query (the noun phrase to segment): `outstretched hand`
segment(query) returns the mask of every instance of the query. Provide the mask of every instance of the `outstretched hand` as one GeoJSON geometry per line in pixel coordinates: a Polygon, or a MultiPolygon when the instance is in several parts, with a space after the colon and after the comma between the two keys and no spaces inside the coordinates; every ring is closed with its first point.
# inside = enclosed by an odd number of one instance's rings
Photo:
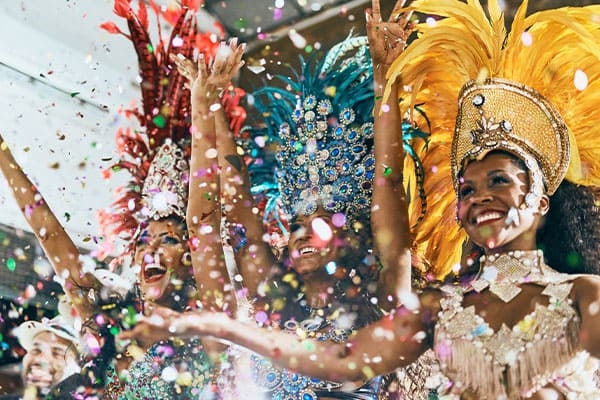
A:
{"type": "Polygon", "coordinates": [[[171,60],[177,66],[178,70],[188,81],[188,86],[192,92],[192,101],[201,101],[205,99],[213,99],[218,98],[230,83],[234,76],[245,63],[242,59],[246,46],[244,43],[238,44],[237,38],[232,38],[227,45],[222,41],[217,50],[214,59],[206,61],[204,54],[200,54],[196,63],[180,55],[172,55],[171,60]]]}
{"type": "Polygon", "coordinates": [[[372,0],[372,8],[366,10],[366,29],[369,40],[369,48],[373,63],[374,68],[387,68],[401,53],[405,48],[408,38],[415,28],[415,23],[410,21],[411,13],[401,14],[400,11],[407,0],[399,0],[397,1],[391,14],[387,21],[383,20],[381,15],[380,0],[372,0]]]}
{"type": "Polygon", "coordinates": [[[158,306],[153,306],[148,316],[142,316],[131,330],[124,331],[119,334],[118,340],[128,341],[132,340],[143,346],[148,346],[162,340],[167,340],[172,337],[185,338],[200,336],[207,336],[213,334],[217,328],[217,324],[221,319],[225,320],[228,318],[224,313],[220,319],[220,314],[206,311],[177,312],[169,308],[158,306]]]}

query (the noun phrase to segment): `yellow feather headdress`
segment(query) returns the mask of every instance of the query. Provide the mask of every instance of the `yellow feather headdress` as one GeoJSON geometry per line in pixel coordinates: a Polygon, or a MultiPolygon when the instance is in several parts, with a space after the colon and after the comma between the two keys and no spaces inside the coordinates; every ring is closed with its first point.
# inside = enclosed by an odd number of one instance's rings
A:
{"type": "MultiPolygon", "coordinates": [[[[502,11],[497,0],[489,0],[488,16],[478,0],[416,0],[402,12],[412,11],[425,15],[435,15],[417,26],[418,36],[393,63],[389,72],[389,80],[400,79],[400,105],[403,112],[410,112],[416,104],[424,111],[430,125],[431,135],[423,162],[426,169],[425,189],[428,195],[429,211],[416,233],[417,248],[431,263],[438,277],[445,275],[460,261],[461,243],[467,237],[455,222],[455,197],[453,183],[465,157],[476,156],[476,139],[470,137],[476,126],[475,118],[487,117],[487,123],[509,121],[505,126],[497,126],[513,144],[522,139],[527,142],[512,152],[524,151],[533,157],[541,169],[547,193],[551,194],[563,178],[575,184],[600,186],[600,6],[571,7],[542,11],[526,16],[527,0],[523,1],[516,14],[510,30],[506,30],[502,11]],[[478,94],[482,95],[486,105],[479,104],[481,98],[473,99],[478,94]],[[544,134],[534,131],[545,123],[544,134]],[[509,101],[509,91],[515,96],[509,101]],[[538,114],[531,122],[533,112],[538,114]]],[[[424,124],[422,115],[415,114],[410,117],[418,124],[424,124]]]]}

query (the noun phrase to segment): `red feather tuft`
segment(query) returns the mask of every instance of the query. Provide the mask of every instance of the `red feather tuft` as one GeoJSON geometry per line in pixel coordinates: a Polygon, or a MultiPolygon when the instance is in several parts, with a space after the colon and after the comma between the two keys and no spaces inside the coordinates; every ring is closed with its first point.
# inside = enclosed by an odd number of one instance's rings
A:
{"type": "Polygon", "coordinates": [[[124,34],[122,35],[128,36],[118,28],[118,27],[115,23],[111,22],[105,22],[100,25],[100,29],[101,28],[112,34],[124,34]]]}
{"type": "Polygon", "coordinates": [[[125,18],[129,18],[128,17],[131,11],[132,12],[130,4],[130,0],[115,0],[114,7],[113,9],[114,13],[121,17],[125,18]]]}
{"type": "MultiPolygon", "coordinates": [[[[98,214],[103,237],[112,239],[117,235],[125,239],[132,238],[139,222],[136,218],[141,208],[141,190],[155,152],[168,138],[176,142],[189,138],[191,119],[190,114],[191,110],[189,90],[184,87],[185,79],[169,59],[169,54],[181,54],[191,60],[197,51],[205,54],[212,59],[225,32],[219,23],[221,38],[214,34],[198,32],[195,11],[204,2],[196,0],[183,1],[183,7],[172,7],[163,12],[156,4],[154,0],[149,0],[149,5],[157,17],[158,41],[154,45],[149,34],[147,9],[141,0],[137,15],[131,8],[128,0],[115,0],[115,13],[126,19],[130,35],[126,35],[131,41],[137,54],[141,81],[140,87],[142,100],[140,108],[134,101],[129,108],[119,111],[128,118],[135,116],[142,128],[139,132],[126,128],[118,128],[116,135],[116,142],[119,159],[113,166],[104,172],[105,177],[110,177],[114,173],[124,170],[131,176],[129,183],[115,192],[115,199],[110,210],[98,214]],[[172,31],[169,40],[163,42],[160,18],[172,24],[172,31]]],[[[240,105],[240,98],[245,94],[243,90],[237,89],[228,93],[223,97],[222,104],[229,117],[231,129],[237,136],[246,117],[246,112],[240,105]]],[[[105,23],[102,28],[112,33],[119,33],[118,27],[112,23],[105,23]]],[[[183,149],[189,154],[190,148],[183,149]]]]}
{"type": "Polygon", "coordinates": [[[147,8],[144,1],[140,0],[139,2],[139,6],[138,17],[142,26],[143,26],[145,30],[147,30],[149,26],[147,8]]]}

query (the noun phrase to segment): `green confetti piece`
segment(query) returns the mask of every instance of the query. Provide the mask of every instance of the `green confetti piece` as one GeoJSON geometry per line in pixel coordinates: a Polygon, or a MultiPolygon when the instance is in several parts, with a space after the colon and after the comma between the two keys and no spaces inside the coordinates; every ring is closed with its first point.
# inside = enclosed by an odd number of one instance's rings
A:
{"type": "Polygon", "coordinates": [[[6,262],[6,265],[8,269],[12,272],[14,272],[16,268],[16,261],[12,258],[8,258],[6,262]]]}
{"type": "Polygon", "coordinates": [[[119,327],[115,326],[112,326],[109,330],[112,335],[117,335],[121,332],[120,331],[119,327]]]}
{"type": "Polygon", "coordinates": [[[166,119],[163,115],[159,114],[153,118],[153,123],[159,128],[164,128],[166,125],[166,119]]]}
{"type": "Polygon", "coordinates": [[[577,252],[571,252],[567,255],[566,259],[567,265],[571,268],[575,268],[581,265],[581,258],[577,252]]]}
{"type": "Polygon", "coordinates": [[[390,167],[385,167],[384,170],[384,176],[389,177],[392,173],[392,168],[390,167]]]}
{"type": "Polygon", "coordinates": [[[241,29],[239,30],[246,29],[248,26],[248,22],[244,18],[240,18],[235,24],[236,29],[241,29]]]}
{"type": "Polygon", "coordinates": [[[70,94],[70,98],[71,96],[72,98],[77,96],[81,93],[79,92],[71,92],[70,94]]]}
{"type": "Polygon", "coordinates": [[[313,352],[317,349],[316,348],[315,344],[309,341],[305,341],[304,343],[303,341],[303,346],[306,351],[313,352]]]}

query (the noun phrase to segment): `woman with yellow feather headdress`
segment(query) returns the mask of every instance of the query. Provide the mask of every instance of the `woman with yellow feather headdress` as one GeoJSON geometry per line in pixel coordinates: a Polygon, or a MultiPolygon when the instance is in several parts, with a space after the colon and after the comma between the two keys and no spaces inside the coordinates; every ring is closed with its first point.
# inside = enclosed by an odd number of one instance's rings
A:
{"type": "MultiPolygon", "coordinates": [[[[525,18],[527,0],[521,5],[508,35],[498,2],[489,2],[489,18],[477,0],[417,0],[404,10],[437,15],[419,26],[419,36],[389,67],[386,105],[392,104],[398,93],[402,113],[419,104],[431,123],[431,135],[425,164],[430,169],[425,185],[429,189],[428,214],[417,237],[421,249],[435,262],[449,261],[436,271],[441,274],[460,259],[460,243],[467,236],[484,254],[479,260],[467,259],[465,264],[479,268],[475,278],[461,285],[427,289],[418,294],[418,307],[408,301],[391,315],[358,331],[346,344],[319,343],[270,332],[254,335],[240,323],[215,314],[199,314],[193,318],[193,330],[226,338],[272,358],[273,362],[322,379],[353,380],[368,378],[409,363],[432,347],[443,371],[450,379],[447,398],[474,399],[600,399],[600,390],[594,381],[600,355],[600,280],[596,275],[600,237],[600,213],[595,195],[600,184],[600,150],[597,97],[600,74],[600,6],[543,11],[525,18]],[[440,225],[439,219],[456,219],[461,223],[457,227],[440,225]]],[[[395,40],[375,11],[367,17],[370,36],[385,47],[395,40]]],[[[185,334],[190,328],[189,320],[173,326],[185,334]]],[[[410,117],[419,125],[421,115],[410,117]]]]}

